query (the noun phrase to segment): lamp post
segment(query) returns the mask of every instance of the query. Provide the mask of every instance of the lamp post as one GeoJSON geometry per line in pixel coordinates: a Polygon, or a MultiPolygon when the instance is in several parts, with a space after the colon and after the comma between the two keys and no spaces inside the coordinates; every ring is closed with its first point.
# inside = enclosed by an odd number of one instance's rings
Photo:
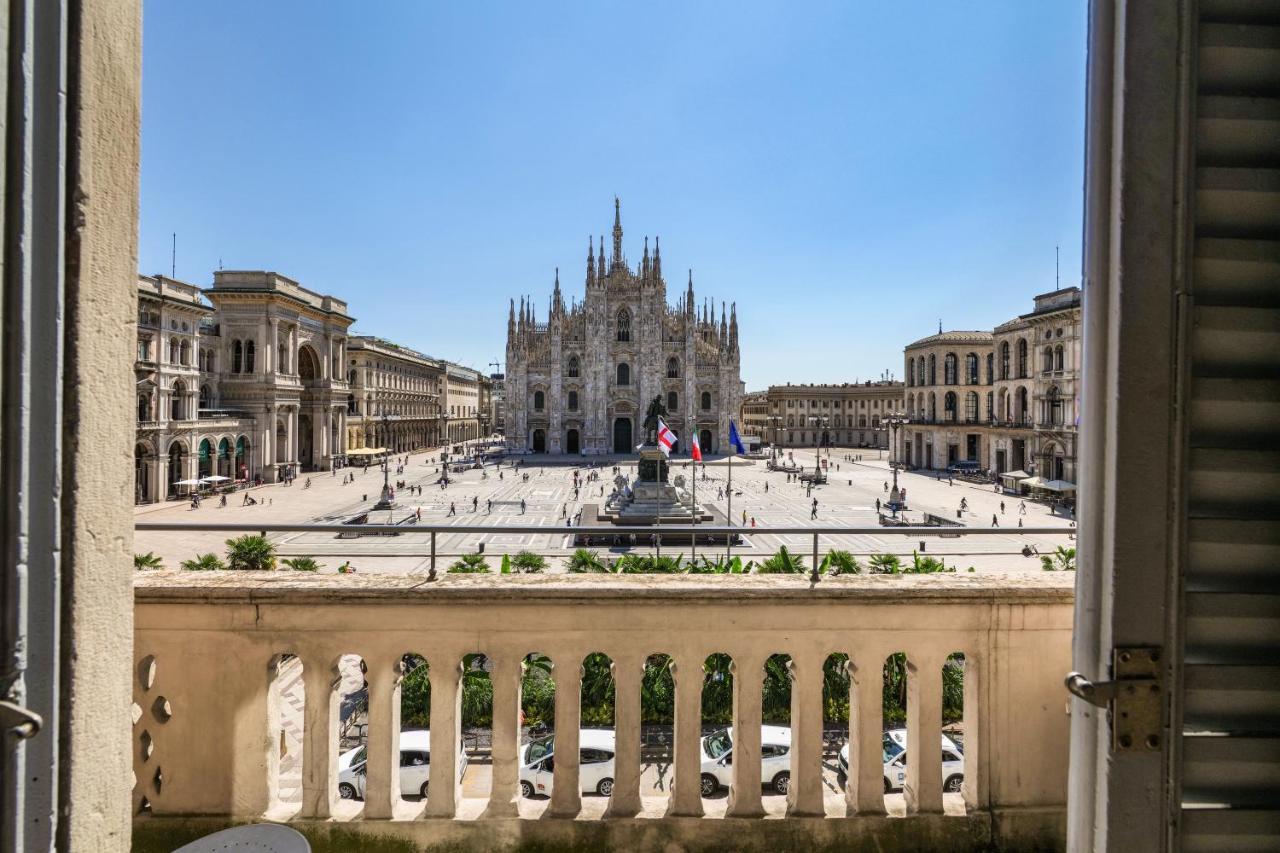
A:
{"type": "MultiPolygon", "coordinates": [[[[383,466],[384,472],[384,482],[380,499],[372,509],[379,510],[389,510],[394,508],[394,503],[391,498],[391,489],[389,483],[389,456],[384,454],[383,466]]],[[[399,412],[389,412],[385,410],[380,414],[383,427],[383,437],[385,441],[389,435],[391,418],[393,415],[398,416],[399,412]]]]}
{"type": "Polygon", "coordinates": [[[822,479],[821,464],[821,445],[818,430],[825,430],[829,424],[829,418],[825,416],[810,416],[809,420],[815,427],[815,484],[822,479]]]}
{"type": "Polygon", "coordinates": [[[897,441],[896,437],[898,428],[909,421],[900,413],[895,413],[886,417],[884,421],[889,426],[891,433],[891,468],[893,472],[893,478],[889,504],[896,516],[901,505],[901,496],[898,484],[898,466],[896,456],[897,441]]]}

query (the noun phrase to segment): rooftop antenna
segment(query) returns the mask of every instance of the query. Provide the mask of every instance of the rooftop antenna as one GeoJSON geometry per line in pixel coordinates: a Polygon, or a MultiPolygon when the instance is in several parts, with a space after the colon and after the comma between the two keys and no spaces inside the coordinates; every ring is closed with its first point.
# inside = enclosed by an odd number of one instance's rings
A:
{"type": "Polygon", "coordinates": [[[173,232],[172,236],[171,255],[171,278],[176,279],[176,232],[173,232]]]}

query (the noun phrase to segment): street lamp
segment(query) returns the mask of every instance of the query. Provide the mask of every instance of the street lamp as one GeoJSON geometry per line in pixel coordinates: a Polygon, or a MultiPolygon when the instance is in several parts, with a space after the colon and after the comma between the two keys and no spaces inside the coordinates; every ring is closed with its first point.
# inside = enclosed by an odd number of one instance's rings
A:
{"type": "Polygon", "coordinates": [[[815,427],[815,483],[819,482],[822,478],[821,465],[821,450],[820,437],[818,431],[820,429],[825,430],[829,424],[829,418],[826,416],[810,416],[809,420],[815,427]]]}
{"type": "Polygon", "coordinates": [[[888,424],[891,432],[891,466],[893,473],[893,481],[890,495],[889,506],[896,515],[901,505],[901,496],[898,484],[898,466],[896,458],[897,438],[897,432],[901,425],[908,423],[908,419],[900,413],[895,413],[886,417],[883,422],[888,424]]]}
{"type": "MultiPolygon", "coordinates": [[[[391,489],[389,483],[389,456],[384,454],[383,466],[384,472],[384,483],[380,499],[372,509],[377,510],[389,510],[394,508],[394,503],[391,497],[391,489]]],[[[383,427],[383,441],[389,439],[391,416],[400,416],[398,411],[391,412],[384,410],[381,415],[381,419],[383,427]]]]}

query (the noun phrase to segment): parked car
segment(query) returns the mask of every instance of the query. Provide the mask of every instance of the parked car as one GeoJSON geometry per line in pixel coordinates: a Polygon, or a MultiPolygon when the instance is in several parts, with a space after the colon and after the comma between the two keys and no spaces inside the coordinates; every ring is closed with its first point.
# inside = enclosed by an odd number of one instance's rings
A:
{"type": "MultiPolygon", "coordinates": [[[[610,796],[613,790],[615,766],[615,732],[610,729],[581,729],[579,733],[579,783],[581,792],[610,796]]],[[[522,795],[527,798],[537,795],[551,796],[553,789],[554,755],[554,735],[533,740],[522,748],[520,755],[520,786],[522,795]]]]}
{"type": "MultiPolygon", "coordinates": [[[[786,794],[789,786],[790,766],[791,731],[788,727],[761,726],[761,781],[778,794],[786,794]]],[[[702,739],[701,795],[705,797],[714,795],[720,788],[729,786],[732,777],[733,731],[731,727],[714,732],[702,739]]]]}
{"type": "MultiPolygon", "coordinates": [[[[417,793],[423,797],[427,797],[430,765],[430,730],[409,730],[400,732],[400,789],[403,794],[410,795],[417,793]]],[[[367,760],[367,749],[363,745],[341,754],[338,761],[339,777],[338,794],[345,799],[363,799],[365,795],[367,760]]],[[[458,752],[458,779],[462,778],[469,760],[463,744],[460,740],[458,752]]]]}
{"type": "MultiPolygon", "coordinates": [[[[906,729],[892,729],[883,734],[883,773],[884,789],[886,793],[901,790],[905,781],[906,753],[906,729]]],[[[943,733],[942,738],[942,772],[944,792],[957,793],[961,791],[964,769],[962,748],[953,740],[943,733]]],[[[845,788],[849,772],[849,747],[847,741],[839,751],[837,778],[839,788],[845,788]]]]}

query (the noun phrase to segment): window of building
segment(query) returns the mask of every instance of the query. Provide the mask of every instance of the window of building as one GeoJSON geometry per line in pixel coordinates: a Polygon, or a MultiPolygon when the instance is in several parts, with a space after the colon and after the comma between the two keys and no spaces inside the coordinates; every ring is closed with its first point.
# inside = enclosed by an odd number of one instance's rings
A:
{"type": "Polygon", "coordinates": [[[186,389],[184,383],[176,381],[171,388],[171,393],[170,402],[171,406],[170,417],[173,420],[183,420],[185,415],[185,403],[186,389]]]}
{"type": "Polygon", "coordinates": [[[957,397],[955,393],[950,391],[945,394],[944,401],[944,420],[948,422],[954,422],[957,417],[957,397]]]}
{"type": "Polygon", "coordinates": [[[702,410],[709,411],[712,406],[712,398],[710,392],[702,391],[700,402],[702,410]]]}
{"type": "Polygon", "coordinates": [[[255,373],[255,343],[252,339],[245,342],[244,353],[244,373],[255,373]]]}
{"type": "Polygon", "coordinates": [[[995,417],[993,392],[988,391],[986,397],[987,417],[989,421],[994,421],[995,417]]]}
{"type": "Polygon", "coordinates": [[[944,384],[949,385],[954,385],[958,384],[958,359],[954,353],[947,353],[944,358],[944,384]]]}
{"type": "Polygon", "coordinates": [[[571,356],[568,362],[566,373],[568,377],[578,378],[580,374],[580,367],[578,358],[575,356],[571,356]]]}
{"type": "Polygon", "coordinates": [[[928,385],[936,385],[936,355],[930,354],[928,358],[928,385]]]}
{"type": "Polygon", "coordinates": [[[151,341],[153,340],[149,337],[142,337],[138,339],[138,351],[137,358],[141,361],[151,361],[151,341]]]}
{"type": "Polygon", "coordinates": [[[617,318],[617,341],[626,342],[631,340],[631,317],[629,312],[625,307],[619,311],[617,318]]]}
{"type": "Polygon", "coordinates": [[[137,400],[137,420],[140,422],[151,421],[150,410],[150,394],[139,394],[137,400]]]}
{"type": "Polygon", "coordinates": [[[907,364],[907,383],[909,387],[914,386],[915,382],[915,358],[909,358],[907,364]]]}
{"type": "Polygon", "coordinates": [[[976,353],[969,353],[966,357],[966,384],[974,385],[979,384],[979,359],[976,353]]]}
{"type": "Polygon", "coordinates": [[[207,383],[200,386],[199,401],[199,408],[204,409],[212,409],[214,404],[212,389],[207,383]]]}
{"type": "Polygon", "coordinates": [[[569,411],[577,411],[579,407],[578,398],[578,392],[575,390],[570,390],[567,395],[567,407],[569,411]]]}
{"type": "Polygon", "coordinates": [[[1043,351],[1043,365],[1042,370],[1046,373],[1053,371],[1053,351],[1051,347],[1046,347],[1043,351]]]}
{"type": "Polygon", "coordinates": [[[1054,370],[1064,370],[1064,347],[1060,344],[1054,348],[1054,370]]]}
{"type": "Polygon", "coordinates": [[[971,391],[965,395],[965,417],[966,421],[972,423],[978,421],[979,411],[978,413],[979,404],[978,393],[971,391]]]}
{"type": "Polygon", "coordinates": [[[629,365],[625,363],[620,363],[616,369],[616,384],[620,386],[625,386],[630,384],[630,370],[629,365]]]}
{"type": "Polygon", "coordinates": [[[1027,378],[1028,374],[1028,345],[1026,339],[1019,338],[1017,348],[1017,372],[1018,378],[1027,378]]]}
{"type": "Polygon", "coordinates": [[[994,362],[994,355],[990,353],[986,355],[986,375],[987,379],[986,384],[991,385],[994,381],[994,374],[993,370],[994,362]]]}
{"type": "Polygon", "coordinates": [[[542,411],[545,407],[545,395],[543,391],[538,390],[534,392],[533,407],[535,411],[542,411]]]}
{"type": "Polygon", "coordinates": [[[678,396],[677,392],[671,391],[667,393],[666,407],[669,413],[675,413],[678,409],[678,396]]]}
{"type": "Polygon", "coordinates": [[[787,400],[787,408],[793,408],[794,406],[794,400],[787,400]]]}
{"type": "Polygon", "coordinates": [[[676,358],[672,357],[667,361],[667,378],[679,378],[680,374],[679,363],[676,358]]]}

